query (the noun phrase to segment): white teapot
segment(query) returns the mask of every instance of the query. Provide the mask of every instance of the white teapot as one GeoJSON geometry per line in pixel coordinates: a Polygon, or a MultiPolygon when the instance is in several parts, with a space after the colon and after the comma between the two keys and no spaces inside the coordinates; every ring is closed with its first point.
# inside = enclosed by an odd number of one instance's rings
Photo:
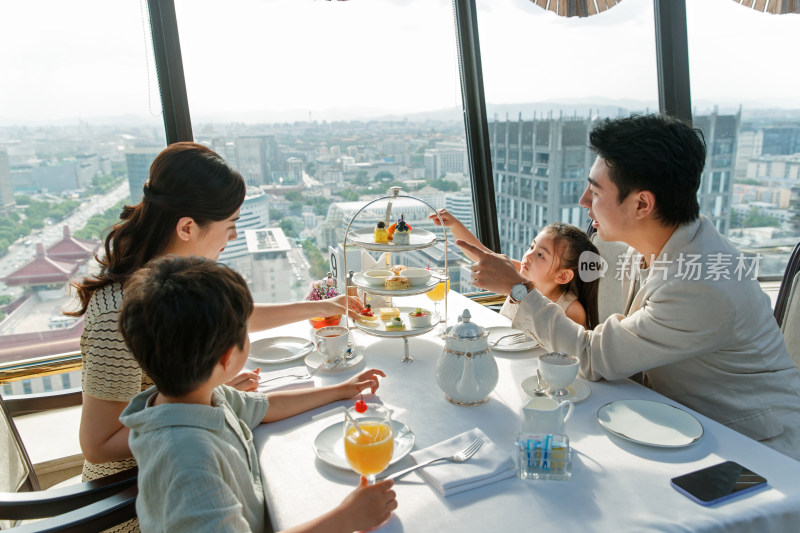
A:
{"type": "Polygon", "coordinates": [[[498,370],[496,362],[488,344],[488,333],[485,329],[470,321],[471,314],[465,309],[459,319],[459,323],[452,328],[445,338],[445,345],[436,363],[436,383],[444,392],[448,401],[458,405],[475,405],[487,402],[489,394],[493,391],[498,381],[498,370]]]}

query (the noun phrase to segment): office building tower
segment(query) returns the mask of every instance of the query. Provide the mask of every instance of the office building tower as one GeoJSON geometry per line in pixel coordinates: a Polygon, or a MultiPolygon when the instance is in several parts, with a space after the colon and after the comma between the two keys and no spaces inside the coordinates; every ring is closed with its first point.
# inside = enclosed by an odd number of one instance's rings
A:
{"type": "Polygon", "coordinates": [[[238,267],[237,259],[247,256],[249,252],[245,235],[247,230],[266,228],[270,224],[269,209],[269,195],[257,187],[248,187],[245,199],[240,209],[239,219],[236,223],[237,233],[237,238],[227,243],[224,250],[220,255],[219,261],[234,267],[238,267]]]}
{"type": "Polygon", "coordinates": [[[161,152],[161,147],[154,147],[148,147],[132,148],[125,151],[125,158],[130,194],[130,201],[135,204],[140,202],[143,194],[142,190],[145,183],[149,178],[150,167],[154,159],[161,152]]]}
{"type": "Polygon", "coordinates": [[[693,118],[693,126],[703,132],[707,147],[706,164],[702,175],[700,188],[697,193],[701,213],[709,218],[723,235],[727,235],[730,228],[734,172],[736,161],[736,152],[739,126],[741,115],[719,115],[716,110],[709,115],[699,116],[693,118]]]}
{"type": "Polygon", "coordinates": [[[268,185],[274,183],[273,178],[274,173],[282,171],[284,166],[275,135],[254,135],[237,137],[235,142],[236,154],[236,168],[242,175],[247,185],[252,186],[268,185]]]}
{"type": "Polygon", "coordinates": [[[474,204],[470,190],[463,190],[453,194],[446,195],[444,201],[446,209],[454,216],[463,223],[465,227],[474,233],[475,232],[474,219],[474,204]]]}
{"type": "Polygon", "coordinates": [[[240,272],[248,279],[248,284],[255,301],[278,302],[285,302],[293,299],[292,288],[296,281],[289,258],[293,246],[280,228],[263,228],[254,230],[246,230],[242,232],[246,242],[246,251],[250,260],[250,268],[239,268],[240,272]]]}
{"type": "Polygon", "coordinates": [[[437,179],[442,177],[448,173],[458,173],[467,174],[469,167],[466,148],[465,144],[455,143],[446,143],[437,143],[435,148],[426,150],[423,159],[426,179],[437,179]]]}
{"type": "Polygon", "coordinates": [[[520,258],[538,232],[547,224],[558,221],[584,227],[588,221],[586,211],[579,206],[578,202],[586,186],[586,178],[595,156],[588,147],[588,135],[592,126],[591,119],[571,117],[571,118],[493,121],[489,125],[489,133],[501,250],[511,257],[520,258]]]}

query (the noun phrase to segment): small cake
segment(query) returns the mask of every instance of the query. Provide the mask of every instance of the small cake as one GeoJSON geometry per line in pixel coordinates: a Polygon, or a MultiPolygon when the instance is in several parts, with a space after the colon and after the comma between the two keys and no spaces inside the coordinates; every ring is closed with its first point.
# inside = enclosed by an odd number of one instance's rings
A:
{"type": "Polygon", "coordinates": [[[388,270],[391,270],[395,275],[399,275],[404,271],[408,269],[408,267],[404,265],[394,265],[388,270]]]}
{"type": "Polygon", "coordinates": [[[415,311],[409,313],[409,323],[412,329],[422,328],[430,326],[431,322],[431,313],[418,307],[415,311]]]}
{"type": "Polygon", "coordinates": [[[374,231],[374,239],[375,243],[384,243],[388,244],[389,239],[387,231],[385,227],[385,223],[383,221],[379,221],[374,231]]]}
{"type": "MultiPolygon", "coordinates": [[[[387,228],[388,236],[389,240],[392,241],[394,240],[394,235],[399,226],[399,221],[392,224],[387,228]]],[[[407,230],[411,232],[411,226],[406,224],[407,230]]],[[[405,243],[394,241],[398,244],[407,244],[407,242],[405,243]]],[[[403,219],[403,215],[401,215],[401,220],[405,223],[403,219]]]]}
{"type": "Polygon", "coordinates": [[[409,279],[403,276],[396,275],[386,278],[384,282],[385,288],[389,290],[398,290],[405,289],[409,288],[409,279]]]}
{"type": "Polygon", "coordinates": [[[358,320],[363,323],[370,322],[376,322],[377,318],[371,308],[371,304],[367,304],[364,310],[359,314],[358,320]]]}
{"type": "Polygon", "coordinates": [[[393,242],[398,245],[408,245],[410,241],[410,227],[405,222],[402,215],[396,226],[396,229],[393,236],[393,242]]]}
{"type": "Polygon", "coordinates": [[[402,320],[399,316],[392,318],[392,320],[386,323],[386,331],[401,331],[406,329],[405,325],[402,320]]]}
{"type": "Polygon", "coordinates": [[[386,321],[391,319],[395,317],[399,317],[399,309],[392,307],[383,307],[378,309],[378,314],[381,321],[386,321]]]}

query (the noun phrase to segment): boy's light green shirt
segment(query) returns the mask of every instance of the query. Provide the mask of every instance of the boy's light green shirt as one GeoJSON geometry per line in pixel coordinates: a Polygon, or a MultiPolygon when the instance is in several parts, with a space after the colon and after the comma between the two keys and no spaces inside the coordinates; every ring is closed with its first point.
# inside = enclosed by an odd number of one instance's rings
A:
{"type": "Polygon", "coordinates": [[[148,408],[148,404],[156,389],[151,388],[135,396],[119,418],[130,430],[129,444],[139,468],[138,480],[139,492],[136,505],[141,532],[223,532],[264,531],[266,515],[264,498],[258,460],[251,430],[261,422],[268,408],[268,399],[262,394],[243,393],[227,386],[219,386],[213,393],[211,406],[191,404],[164,404],[148,408]]]}

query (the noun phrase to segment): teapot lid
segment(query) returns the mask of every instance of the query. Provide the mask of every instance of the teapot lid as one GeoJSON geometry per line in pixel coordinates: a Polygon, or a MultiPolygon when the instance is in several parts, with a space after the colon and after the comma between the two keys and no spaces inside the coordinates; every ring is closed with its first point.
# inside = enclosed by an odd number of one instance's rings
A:
{"type": "Polygon", "coordinates": [[[471,315],[468,309],[465,309],[460,317],[458,317],[459,322],[452,328],[447,336],[447,339],[468,340],[475,340],[483,337],[487,334],[484,328],[470,321],[471,315]]]}

